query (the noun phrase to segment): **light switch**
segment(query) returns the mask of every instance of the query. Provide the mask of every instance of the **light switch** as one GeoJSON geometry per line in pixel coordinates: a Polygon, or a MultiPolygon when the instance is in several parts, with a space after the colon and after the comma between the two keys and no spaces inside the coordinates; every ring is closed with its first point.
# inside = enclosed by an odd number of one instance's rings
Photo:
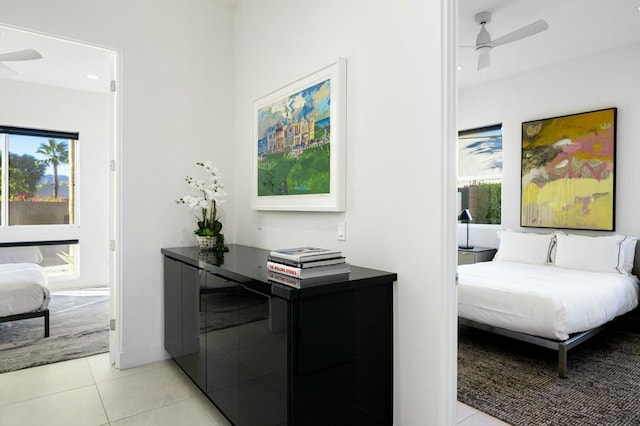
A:
{"type": "Polygon", "coordinates": [[[337,239],[341,241],[343,241],[346,239],[345,228],[345,222],[342,221],[338,223],[338,228],[337,239]]]}

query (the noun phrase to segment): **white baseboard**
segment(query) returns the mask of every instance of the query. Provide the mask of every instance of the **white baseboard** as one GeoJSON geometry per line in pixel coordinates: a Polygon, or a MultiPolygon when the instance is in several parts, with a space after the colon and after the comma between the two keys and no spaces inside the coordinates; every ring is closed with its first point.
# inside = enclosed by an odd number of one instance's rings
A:
{"type": "Polygon", "coordinates": [[[170,358],[170,357],[163,347],[146,348],[140,348],[140,350],[124,352],[115,355],[115,367],[122,370],[132,368],[160,361],[170,358]]]}

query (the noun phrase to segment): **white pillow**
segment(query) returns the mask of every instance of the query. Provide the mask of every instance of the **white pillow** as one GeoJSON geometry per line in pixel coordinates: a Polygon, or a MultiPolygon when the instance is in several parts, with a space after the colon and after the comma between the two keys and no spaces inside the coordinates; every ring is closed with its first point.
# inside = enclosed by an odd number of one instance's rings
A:
{"type": "Polygon", "coordinates": [[[632,270],[634,265],[635,251],[637,241],[637,237],[625,236],[624,240],[621,243],[621,254],[619,258],[617,269],[621,274],[626,275],[632,275],[632,270]]]}
{"type": "Polygon", "coordinates": [[[556,234],[555,264],[557,267],[587,271],[620,273],[617,267],[621,261],[624,266],[625,259],[621,251],[621,244],[625,237],[621,235],[617,235],[602,237],[596,237],[577,235],[568,235],[561,233],[556,234]]]}
{"type": "Polygon", "coordinates": [[[500,242],[498,251],[494,258],[494,261],[509,262],[515,262],[544,265],[548,263],[550,250],[552,245],[554,234],[523,233],[508,230],[499,232],[500,242]]]}

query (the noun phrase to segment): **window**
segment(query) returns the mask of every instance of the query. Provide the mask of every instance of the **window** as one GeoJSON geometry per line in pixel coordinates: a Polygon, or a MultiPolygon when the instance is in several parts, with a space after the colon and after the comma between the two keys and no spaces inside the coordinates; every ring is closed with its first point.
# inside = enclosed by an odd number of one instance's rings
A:
{"type": "Polygon", "coordinates": [[[502,166],[502,135],[501,124],[479,128],[461,131],[458,135],[458,203],[459,211],[468,208],[475,224],[501,224],[501,188],[502,166]]]}
{"type": "Polygon", "coordinates": [[[36,263],[43,267],[48,277],[67,277],[77,275],[76,261],[77,245],[77,240],[71,240],[67,241],[45,241],[37,244],[31,243],[0,243],[0,263],[36,263]]]}
{"type": "Polygon", "coordinates": [[[50,276],[63,276],[76,275],[77,229],[71,226],[76,224],[76,198],[75,194],[76,144],[78,134],[74,133],[0,126],[0,231],[4,237],[0,258],[13,259],[27,254],[37,260],[32,262],[41,264],[50,276]],[[34,245],[25,241],[34,241],[34,236],[43,241],[42,245],[34,245]],[[68,229],[63,237],[58,236],[61,229],[68,229]]]}
{"type": "Polygon", "coordinates": [[[29,129],[6,128],[0,127],[2,138],[0,172],[2,176],[0,190],[2,212],[0,226],[75,224],[75,146],[77,135],[29,129]]]}

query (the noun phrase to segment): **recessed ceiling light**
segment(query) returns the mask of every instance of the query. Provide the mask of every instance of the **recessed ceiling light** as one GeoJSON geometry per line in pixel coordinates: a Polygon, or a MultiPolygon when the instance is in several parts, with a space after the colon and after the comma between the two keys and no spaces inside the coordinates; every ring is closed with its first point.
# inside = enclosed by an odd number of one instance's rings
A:
{"type": "Polygon", "coordinates": [[[98,76],[94,74],[86,74],[86,78],[92,80],[97,80],[98,78],[98,76]]]}
{"type": "Polygon", "coordinates": [[[463,69],[463,66],[462,65],[458,65],[457,68],[458,72],[459,71],[463,69]]]}

